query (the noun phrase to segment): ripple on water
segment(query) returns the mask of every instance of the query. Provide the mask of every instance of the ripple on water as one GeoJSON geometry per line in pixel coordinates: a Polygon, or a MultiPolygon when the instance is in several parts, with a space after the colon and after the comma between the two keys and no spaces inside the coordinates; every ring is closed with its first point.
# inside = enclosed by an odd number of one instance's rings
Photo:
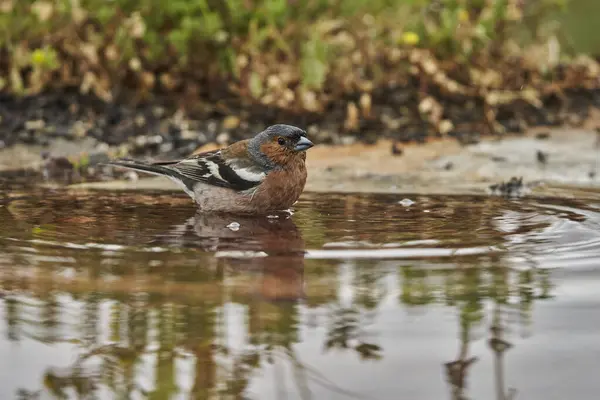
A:
{"type": "Polygon", "coordinates": [[[64,193],[53,191],[27,194],[7,206],[0,206],[0,322],[0,358],[13,360],[11,370],[0,371],[0,398],[34,398],[36,393],[94,393],[100,398],[133,398],[152,393],[156,398],[188,398],[219,397],[262,399],[336,398],[425,399],[462,395],[475,399],[493,398],[498,390],[515,388],[523,398],[565,398],[576,392],[580,398],[594,398],[595,371],[600,369],[597,310],[600,306],[600,214],[599,204],[582,200],[524,199],[510,201],[497,198],[402,195],[304,195],[293,212],[262,219],[196,215],[186,199],[173,194],[64,193]],[[559,359],[562,368],[551,367],[559,359]]]}

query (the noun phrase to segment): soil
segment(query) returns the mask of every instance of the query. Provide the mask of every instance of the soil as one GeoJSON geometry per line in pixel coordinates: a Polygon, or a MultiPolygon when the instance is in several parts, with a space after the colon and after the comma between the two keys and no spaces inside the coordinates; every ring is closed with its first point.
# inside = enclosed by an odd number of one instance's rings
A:
{"type": "Polygon", "coordinates": [[[143,159],[171,159],[224,146],[234,141],[251,136],[271,123],[280,122],[294,123],[306,128],[310,138],[318,145],[308,152],[309,177],[306,190],[313,191],[425,193],[493,193],[511,195],[554,185],[596,189],[600,183],[600,114],[596,103],[600,104],[600,97],[596,92],[583,94],[570,112],[557,119],[550,108],[519,114],[525,119],[546,114],[545,121],[531,122],[535,127],[509,134],[495,135],[475,130],[440,137],[425,129],[401,128],[376,130],[378,123],[366,124],[358,133],[345,131],[336,113],[319,116],[297,116],[286,119],[273,110],[237,110],[237,114],[215,113],[194,119],[184,113],[162,106],[160,102],[138,107],[105,103],[76,93],[64,92],[21,98],[0,95],[0,185],[71,185],[75,188],[119,188],[174,189],[169,181],[159,178],[138,180],[138,174],[100,165],[109,159],[124,156],[143,159]],[[572,123],[561,127],[547,127],[565,119],[572,123]]]}
{"type": "MultiPolygon", "coordinates": [[[[514,194],[510,189],[493,191],[491,187],[503,183],[507,186],[513,176],[522,179],[522,194],[545,195],[568,197],[586,196],[600,199],[600,135],[592,130],[556,129],[539,133],[534,131],[524,135],[507,137],[500,140],[487,138],[476,144],[464,146],[451,139],[441,139],[421,145],[407,145],[400,157],[392,152],[393,141],[382,140],[373,145],[357,143],[345,146],[317,146],[308,152],[307,163],[310,173],[305,191],[322,192],[376,192],[406,194],[514,194]],[[543,151],[546,155],[545,163],[538,161],[537,151],[543,151]]],[[[179,190],[171,181],[158,177],[145,178],[132,181],[121,180],[76,184],[71,188],[115,190],[129,189],[146,190],[179,190]]]]}

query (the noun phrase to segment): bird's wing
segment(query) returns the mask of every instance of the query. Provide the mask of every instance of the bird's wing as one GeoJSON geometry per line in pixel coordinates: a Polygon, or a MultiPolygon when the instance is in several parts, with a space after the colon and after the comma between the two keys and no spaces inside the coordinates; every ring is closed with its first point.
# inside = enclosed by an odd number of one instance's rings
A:
{"type": "Polygon", "coordinates": [[[188,182],[200,182],[216,186],[228,188],[240,191],[250,189],[260,184],[267,174],[256,164],[248,160],[235,158],[229,159],[224,158],[221,149],[203,153],[178,161],[153,163],[152,165],[170,169],[179,174],[188,182]]]}

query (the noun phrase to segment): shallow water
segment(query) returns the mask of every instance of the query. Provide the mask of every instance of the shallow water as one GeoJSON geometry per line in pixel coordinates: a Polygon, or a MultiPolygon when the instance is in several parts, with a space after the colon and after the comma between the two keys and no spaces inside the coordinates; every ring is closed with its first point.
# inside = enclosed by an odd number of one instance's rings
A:
{"type": "Polygon", "coordinates": [[[600,200],[506,199],[487,197],[306,194],[296,206],[294,215],[281,214],[268,218],[251,219],[196,215],[187,197],[168,193],[46,192],[11,192],[12,199],[0,208],[0,399],[54,397],[120,399],[383,399],[595,399],[600,388],[600,340],[600,200]],[[398,203],[405,196],[415,202],[408,207],[398,203]]]}

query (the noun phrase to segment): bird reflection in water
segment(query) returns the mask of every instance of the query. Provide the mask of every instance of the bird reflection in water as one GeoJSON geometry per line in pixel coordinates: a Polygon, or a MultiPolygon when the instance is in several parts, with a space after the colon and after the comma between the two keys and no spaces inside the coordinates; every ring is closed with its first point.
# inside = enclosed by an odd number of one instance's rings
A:
{"type": "Polygon", "coordinates": [[[158,237],[152,241],[152,245],[194,248],[213,253],[215,257],[221,261],[221,267],[233,273],[260,274],[260,279],[253,284],[257,295],[268,301],[296,301],[304,297],[303,278],[305,242],[300,231],[294,222],[289,212],[281,212],[262,217],[203,213],[198,212],[183,224],[173,227],[168,234],[158,237]]]}
{"type": "MultiPolygon", "coordinates": [[[[113,380],[118,376],[122,377],[109,384],[114,393],[166,395],[172,378],[161,375],[171,368],[175,359],[188,358],[195,360],[190,398],[208,398],[217,391],[225,390],[225,395],[239,396],[246,390],[253,370],[260,367],[261,360],[276,364],[286,363],[297,371],[296,379],[309,379],[310,372],[299,361],[292,346],[299,341],[298,333],[299,323],[297,304],[304,296],[304,261],[305,243],[301,233],[288,213],[275,214],[268,217],[246,217],[198,213],[184,223],[173,226],[168,232],[155,236],[148,245],[194,250],[198,248],[198,264],[201,269],[215,270],[209,281],[218,293],[229,293],[230,302],[243,304],[248,307],[246,328],[248,345],[238,350],[230,349],[221,336],[227,329],[227,321],[223,319],[224,296],[202,295],[202,279],[190,272],[177,278],[181,280],[184,276],[197,284],[198,294],[164,294],[148,304],[158,302],[158,330],[157,344],[146,340],[149,324],[139,322],[148,317],[147,311],[139,310],[143,316],[136,317],[133,302],[117,323],[128,327],[130,331],[126,336],[138,336],[108,344],[85,345],[77,361],[66,368],[48,368],[44,380],[46,389],[56,395],[74,390],[82,395],[97,392],[99,383],[113,380]],[[140,361],[140,357],[154,352],[148,349],[159,346],[155,383],[145,383],[131,368],[140,361]],[[230,366],[224,375],[220,357],[226,357],[230,366]],[[103,367],[99,369],[89,362],[96,357],[102,360],[103,367]],[[178,330],[177,338],[170,338],[169,330],[178,330]],[[124,385],[117,383],[120,379],[130,381],[124,385]],[[173,320],[173,313],[182,314],[173,320]],[[167,310],[174,302],[176,307],[167,310]]],[[[171,269],[178,263],[173,261],[171,269]]],[[[159,294],[148,293],[151,297],[159,294]]],[[[285,384],[278,380],[277,385],[285,384]]]]}

